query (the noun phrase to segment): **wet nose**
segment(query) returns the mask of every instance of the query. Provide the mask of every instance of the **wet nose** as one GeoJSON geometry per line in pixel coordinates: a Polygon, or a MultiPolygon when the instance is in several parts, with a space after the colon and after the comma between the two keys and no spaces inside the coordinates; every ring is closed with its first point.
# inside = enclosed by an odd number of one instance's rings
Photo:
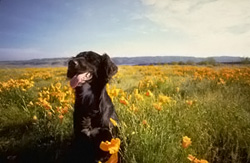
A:
{"type": "Polygon", "coordinates": [[[69,67],[76,67],[78,63],[76,61],[72,60],[71,59],[68,63],[69,67]]]}

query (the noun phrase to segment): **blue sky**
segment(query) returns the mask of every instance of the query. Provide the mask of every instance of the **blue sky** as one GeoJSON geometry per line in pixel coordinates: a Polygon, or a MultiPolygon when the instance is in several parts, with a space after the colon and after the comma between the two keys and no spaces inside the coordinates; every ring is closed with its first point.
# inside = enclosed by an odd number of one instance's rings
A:
{"type": "Polygon", "coordinates": [[[171,55],[204,57],[211,56],[235,56],[250,57],[250,0],[157,0],[50,0],[0,0],[0,60],[23,60],[37,58],[70,57],[82,51],[92,50],[101,53],[107,53],[112,57],[155,56],[173,56],[171,55]]]}

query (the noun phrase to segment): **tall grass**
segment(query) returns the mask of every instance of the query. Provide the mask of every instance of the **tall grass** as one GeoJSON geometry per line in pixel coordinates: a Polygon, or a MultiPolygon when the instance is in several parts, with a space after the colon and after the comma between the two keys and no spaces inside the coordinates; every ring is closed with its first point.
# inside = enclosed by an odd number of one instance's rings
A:
{"type": "MultiPolygon", "coordinates": [[[[250,69],[246,67],[192,67],[158,66],[119,66],[119,72],[110,83],[108,91],[111,96],[120,120],[119,127],[122,144],[120,153],[124,163],[155,163],[192,162],[186,158],[189,154],[209,162],[231,162],[235,163],[250,162],[250,69]],[[193,141],[189,147],[183,148],[181,139],[186,135],[193,141]],[[164,96],[168,100],[162,101],[160,96],[164,96]],[[155,105],[162,107],[158,111],[155,105]],[[125,99],[126,103],[120,102],[125,99]]],[[[34,86],[24,90],[20,87],[6,90],[3,85],[10,79],[6,77],[1,78],[0,90],[0,162],[15,161],[58,162],[62,161],[71,143],[72,133],[73,92],[69,87],[65,78],[66,68],[34,68],[32,69],[11,69],[7,70],[9,74],[14,73],[13,79],[28,79],[34,81],[34,86]],[[39,98],[46,99],[52,108],[47,109],[41,103],[37,103],[39,98]],[[68,106],[67,113],[62,113],[60,106],[68,106]],[[59,83],[58,88],[53,88],[59,83]],[[63,93],[64,99],[60,97],[63,93]],[[29,104],[32,100],[33,105],[29,104]],[[59,118],[60,114],[64,117],[59,118]],[[71,91],[66,93],[67,89],[71,91]]],[[[0,74],[6,74],[6,70],[1,70],[0,74]]]]}

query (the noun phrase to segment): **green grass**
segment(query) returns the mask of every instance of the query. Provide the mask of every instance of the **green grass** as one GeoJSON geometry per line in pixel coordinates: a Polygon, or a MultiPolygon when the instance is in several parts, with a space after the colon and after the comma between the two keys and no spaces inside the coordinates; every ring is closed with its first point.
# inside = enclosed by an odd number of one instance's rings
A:
{"type": "MultiPolygon", "coordinates": [[[[215,81],[205,78],[201,81],[193,79],[193,72],[204,67],[188,70],[182,75],[177,75],[173,72],[181,67],[158,66],[160,67],[151,66],[143,67],[121,66],[119,72],[120,76],[115,77],[110,84],[110,88],[116,87],[122,90],[119,94],[113,101],[120,120],[119,131],[120,129],[120,139],[122,140],[121,155],[124,163],[180,163],[190,162],[187,158],[189,154],[193,155],[199,159],[204,159],[210,162],[226,163],[230,162],[235,163],[246,163],[250,162],[250,93],[249,77],[243,78],[238,81],[226,80],[226,84],[218,84],[217,78],[223,77],[218,75],[215,81]],[[165,95],[171,97],[172,102],[163,105],[161,112],[154,108],[153,103],[159,102],[158,95],[165,95]],[[191,138],[192,143],[188,148],[184,149],[181,144],[183,135],[191,138]],[[145,81],[146,78],[152,79],[153,84],[146,87],[138,88],[139,81],[145,81]],[[139,93],[143,96],[144,100],[140,101],[135,98],[134,89],[139,89],[139,93]],[[126,98],[130,104],[124,105],[119,102],[120,97],[126,98]],[[149,90],[155,95],[152,97],[148,97],[144,95],[149,90]],[[137,107],[137,111],[130,110],[132,104],[137,107]],[[192,105],[187,105],[187,100],[193,101],[192,105]],[[164,77],[168,77],[162,81],[159,79],[164,77]],[[179,91],[175,91],[178,86],[179,91]]],[[[35,85],[26,91],[17,88],[6,91],[3,88],[0,94],[0,162],[9,161],[21,161],[19,160],[42,162],[61,162],[70,145],[72,136],[72,109],[65,115],[62,123],[58,118],[56,107],[62,105],[57,99],[50,101],[54,111],[53,117],[49,119],[47,114],[47,110],[42,107],[35,104],[39,96],[39,92],[45,87],[50,89],[51,83],[55,84],[59,82],[63,85],[60,90],[65,92],[63,86],[68,84],[64,76],[66,69],[51,69],[50,76],[48,77],[48,69],[32,69],[13,69],[15,79],[28,78],[27,72],[33,71],[38,75],[34,77],[35,85]],[[32,120],[34,115],[39,119],[36,121],[32,120]],[[29,106],[30,101],[33,101],[34,106],[29,106]],[[43,74],[47,77],[43,79],[43,74]]],[[[3,68],[0,72],[0,76],[7,75],[3,68]]],[[[249,75],[249,68],[238,68],[244,70],[249,75]]],[[[211,70],[220,71],[221,67],[215,67],[211,70]]],[[[6,76],[0,80],[4,82],[9,80],[6,76]]],[[[226,67],[230,70],[234,68],[226,67]]],[[[7,72],[11,72],[10,68],[7,72]]]]}

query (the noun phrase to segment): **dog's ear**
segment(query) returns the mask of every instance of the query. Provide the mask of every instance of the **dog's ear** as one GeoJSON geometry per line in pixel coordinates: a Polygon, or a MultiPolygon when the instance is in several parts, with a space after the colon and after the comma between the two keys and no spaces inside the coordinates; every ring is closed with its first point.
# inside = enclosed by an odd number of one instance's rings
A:
{"type": "Polygon", "coordinates": [[[101,70],[101,74],[98,75],[101,75],[106,81],[107,83],[110,78],[111,80],[111,77],[117,73],[118,69],[116,65],[112,62],[110,58],[107,54],[103,54],[102,56],[101,67],[98,68],[101,70]]]}

